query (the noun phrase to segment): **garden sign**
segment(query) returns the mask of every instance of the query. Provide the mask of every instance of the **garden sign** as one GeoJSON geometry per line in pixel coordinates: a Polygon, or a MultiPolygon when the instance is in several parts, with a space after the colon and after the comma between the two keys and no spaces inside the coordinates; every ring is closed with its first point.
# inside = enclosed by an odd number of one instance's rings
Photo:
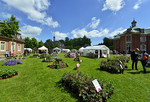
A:
{"type": "Polygon", "coordinates": [[[97,79],[93,80],[92,83],[93,83],[95,87],[97,92],[98,92],[102,89],[100,85],[97,80],[97,79]]]}

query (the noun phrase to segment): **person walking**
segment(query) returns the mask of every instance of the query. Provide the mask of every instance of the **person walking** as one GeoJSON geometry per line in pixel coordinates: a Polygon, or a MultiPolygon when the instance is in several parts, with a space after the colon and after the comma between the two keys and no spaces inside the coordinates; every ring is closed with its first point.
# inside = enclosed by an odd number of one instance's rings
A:
{"type": "Polygon", "coordinates": [[[146,65],[149,59],[149,54],[145,52],[147,51],[143,51],[141,54],[141,61],[143,68],[145,74],[146,72],[146,65]]]}
{"type": "Polygon", "coordinates": [[[138,59],[138,55],[139,49],[137,48],[131,52],[131,56],[132,64],[132,70],[134,70],[134,66],[135,64],[135,69],[138,70],[137,67],[138,59]]]}

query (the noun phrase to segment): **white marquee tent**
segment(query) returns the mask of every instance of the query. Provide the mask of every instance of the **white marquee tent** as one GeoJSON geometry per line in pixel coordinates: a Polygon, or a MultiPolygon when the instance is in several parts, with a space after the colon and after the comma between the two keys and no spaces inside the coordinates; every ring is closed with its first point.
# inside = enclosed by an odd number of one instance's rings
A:
{"type": "Polygon", "coordinates": [[[70,49],[62,49],[62,52],[69,53],[70,51],[70,49]]]}
{"type": "Polygon", "coordinates": [[[47,54],[48,52],[48,48],[47,48],[44,46],[41,47],[37,49],[43,51],[45,51],[47,54]]]}
{"type": "Polygon", "coordinates": [[[109,53],[110,50],[107,46],[103,45],[99,45],[97,46],[87,46],[87,47],[83,49],[83,54],[84,56],[88,56],[89,53],[93,53],[93,54],[97,55],[98,58],[103,57],[109,57],[110,56],[109,53]]]}
{"type": "Polygon", "coordinates": [[[82,47],[79,49],[79,52],[84,52],[82,51],[86,48],[82,47]]]}
{"type": "Polygon", "coordinates": [[[32,49],[30,48],[24,48],[24,50],[28,50],[28,51],[32,52],[32,49]]]}

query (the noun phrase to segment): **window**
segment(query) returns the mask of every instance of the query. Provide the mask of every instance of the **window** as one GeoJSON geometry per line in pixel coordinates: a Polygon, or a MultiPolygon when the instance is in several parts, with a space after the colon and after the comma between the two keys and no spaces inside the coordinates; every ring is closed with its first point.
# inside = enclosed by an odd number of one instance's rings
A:
{"type": "Polygon", "coordinates": [[[20,35],[18,34],[17,33],[17,38],[20,39],[20,35]]]}
{"type": "Polygon", "coordinates": [[[5,50],[5,42],[1,42],[1,50],[5,50]]]}
{"type": "Polygon", "coordinates": [[[146,51],[146,45],[145,44],[141,44],[140,47],[141,52],[142,51],[146,51]]]}
{"type": "Polygon", "coordinates": [[[18,44],[18,51],[22,50],[21,49],[20,44],[18,44]]]}
{"type": "Polygon", "coordinates": [[[131,41],[131,36],[126,36],[126,41],[129,41],[127,42],[131,41]]]}
{"type": "Polygon", "coordinates": [[[142,42],[146,42],[146,37],[140,37],[140,41],[142,42]]]}

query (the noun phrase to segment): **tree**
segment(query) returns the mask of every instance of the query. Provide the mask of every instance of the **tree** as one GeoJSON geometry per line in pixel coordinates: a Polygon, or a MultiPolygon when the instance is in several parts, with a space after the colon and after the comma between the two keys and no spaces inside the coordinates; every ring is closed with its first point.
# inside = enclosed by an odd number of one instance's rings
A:
{"type": "Polygon", "coordinates": [[[28,37],[27,36],[24,40],[25,43],[24,44],[25,48],[31,48],[32,44],[31,46],[31,39],[28,37]]]}
{"type": "Polygon", "coordinates": [[[40,47],[44,46],[44,42],[43,44],[42,40],[38,43],[38,47],[40,47]]]}
{"type": "Polygon", "coordinates": [[[97,45],[107,45],[105,46],[109,47],[109,49],[113,50],[113,39],[111,38],[104,37],[103,42],[104,43],[100,43],[97,45]]]}
{"type": "Polygon", "coordinates": [[[13,15],[12,14],[9,20],[9,18],[5,20],[4,21],[0,26],[2,27],[1,32],[3,37],[4,36],[10,38],[12,38],[16,35],[19,30],[20,32],[19,25],[19,21],[16,21],[16,17],[13,15]]]}
{"type": "Polygon", "coordinates": [[[60,43],[65,44],[65,41],[63,40],[59,40],[59,42],[62,42],[60,43]]]}
{"type": "Polygon", "coordinates": [[[44,45],[49,49],[51,49],[51,46],[47,43],[45,44],[44,45]]]}
{"type": "Polygon", "coordinates": [[[56,43],[56,47],[60,48],[58,47],[60,47],[59,43],[56,43]]]}
{"type": "Polygon", "coordinates": [[[69,38],[67,36],[65,39],[65,46],[68,46],[69,38]]]}
{"type": "Polygon", "coordinates": [[[55,48],[55,47],[54,43],[51,43],[50,48],[53,48],[51,49],[55,48]]]}
{"type": "Polygon", "coordinates": [[[31,48],[38,47],[38,42],[36,38],[32,38],[31,41],[31,48]]]}

